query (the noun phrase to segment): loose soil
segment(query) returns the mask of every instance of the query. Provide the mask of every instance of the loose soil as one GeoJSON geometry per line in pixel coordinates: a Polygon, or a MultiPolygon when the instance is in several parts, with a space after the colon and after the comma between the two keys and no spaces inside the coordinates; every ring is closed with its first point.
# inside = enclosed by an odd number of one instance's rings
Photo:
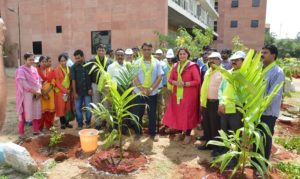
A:
{"type": "Polygon", "coordinates": [[[90,160],[90,164],[96,168],[98,170],[108,172],[114,174],[128,174],[133,172],[139,169],[144,166],[147,162],[147,159],[142,153],[133,151],[124,151],[123,156],[123,158],[120,162],[120,156],[119,149],[112,148],[112,149],[107,150],[96,153],[90,160]]]}
{"type": "Polygon", "coordinates": [[[38,137],[27,140],[22,143],[21,146],[25,147],[34,159],[38,162],[42,162],[50,158],[55,158],[57,162],[58,161],[61,161],[67,158],[75,157],[77,152],[80,147],[80,141],[78,136],[76,136],[69,134],[65,134],[63,138],[61,143],[57,145],[53,152],[50,152],[50,151],[48,146],[50,142],[50,135],[42,136],[38,136],[38,137]]]}
{"type": "Polygon", "coordinates": [[[295,121],[287,123],[279,121],[276,124],[283,128],[284,130],[277,131],[280,133],[278,134],[287,134],[285,133],[289,132],[293,134],[300,134],[300,123],[299,121],[295,121]]]}
{"type": "Polygon", "coordinates": [[[274,145],[273,145],[271,150],[272,160],[280,161],[284,160],[288,160],[292,159],[296,157],[295,154],[294,154],[287,150],[283,149],[281,149],[281,148],[274,145]]]}

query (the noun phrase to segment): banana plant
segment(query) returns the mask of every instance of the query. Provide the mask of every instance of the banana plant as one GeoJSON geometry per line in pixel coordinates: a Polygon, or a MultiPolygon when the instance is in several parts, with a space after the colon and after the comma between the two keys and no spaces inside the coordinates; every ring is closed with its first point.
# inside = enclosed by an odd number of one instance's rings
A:
{"type": "Polygon", "coordinates": [[[273,91],[267,97],[265,93],[267,81],[264,79],[267,72],[263,67],[261,60],[260,62],[261,53],[255,54],[254,50],[250,49],[240,69],[231,73],[221,68],[218,68],[221,72],[226,80],[233,86],[236,97],[234,101],[237,106],[237,110],[242,113],[243,116],[242,121],[244,126],[235,132],[231,131],[227,133],[222,130],[219,131],[219,140],[210,140],[207,145],[214,145],[223,147],[228,149],[228,152],[216,158],[211,162],[213,166],[219,165],[221,173],[225,170],[230,161],[234,158],[238,160],[232,172],[231,177],[235,175],[237,171],[241,172],[243,176],[246,165],[253,165],[259,173],[264,177],[264,173],[270,165],[269,161],[265,158],[264,147],[265,135],[257,126],[261,126],[264,128],[268,135],[272,135],[267,125],[261,122],[260,118],[265,110],[269,105],[273,98],[283,86],[283,82],[275,87],[273,91]],[[256,150],[252,151],[253,144],[256,146],[256,150]]]}
{"type": "MultiPolygon", "coordinates": [[[[106,96],[102,102],[96,104],[92,103],[90,108],[86,108],[96,117],[96,120],[105,119],[112,128],[112,130],[104,141],[104,148],[108,148],[111,147],[115,140],[118,139],[119,145],[120,159],[117,164],[119,164],[123,158],[123,145],[122,130],[123,126],[128,127],[124,122],[124,120],[132,121],[135,125],[139,126],[138,117],[130,112],[131,108],[140,104],[134,104],[130,103],[140,94],[133,93],[132,82],[136,76],[138,71],[135,66],[127,65],[125,69],[122,69],[119,76],[116,81],[112,80],[111,76],[103,69],[101,65],[97,64],[99,62],[90,62],[95,64],[91,70],[96,70],[103,76],[103,87],[101,92],[106,96]],[[103,105],[107,99],[112,106],[112,109],[108,109],[103,105]]],[[[99,74],[98,78],[101,78],[99,74]]],[[[128,130],[130,135],[130,130],[128,130]]]]}

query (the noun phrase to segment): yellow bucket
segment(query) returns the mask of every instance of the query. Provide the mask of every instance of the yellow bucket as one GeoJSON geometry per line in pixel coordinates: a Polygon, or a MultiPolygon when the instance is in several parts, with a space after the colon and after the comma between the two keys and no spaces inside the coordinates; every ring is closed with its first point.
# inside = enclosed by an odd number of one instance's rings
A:
{"type": "Polygon", "coordinates": [[[79,131],[80,141],[82,150],[87,153],[91,152],[95,152],[98,146],[97,144],[98,140],[98,137],[99,131],[95,129],[84,129],[79,131]]]}

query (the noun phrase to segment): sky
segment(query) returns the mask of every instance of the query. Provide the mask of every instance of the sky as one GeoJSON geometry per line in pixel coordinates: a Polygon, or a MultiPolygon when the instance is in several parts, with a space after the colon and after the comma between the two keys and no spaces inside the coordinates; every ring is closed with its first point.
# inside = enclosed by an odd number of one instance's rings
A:
{"type": "Polygon", "coordinates": [[[277,38],[296,38],[298,32],[300,32],[300,0],[267,0],[267,6],[266,23],[270,23],[270,31],[275,33],[277,36],[277,38]]]}

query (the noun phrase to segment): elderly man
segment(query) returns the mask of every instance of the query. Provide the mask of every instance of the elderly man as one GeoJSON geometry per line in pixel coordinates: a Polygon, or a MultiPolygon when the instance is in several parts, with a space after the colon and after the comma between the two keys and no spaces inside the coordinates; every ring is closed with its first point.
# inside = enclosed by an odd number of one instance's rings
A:
{"type": "MultiPolygon", "coordinates": [[[[219,104],[218,95],[218,90],[221,82],[223,78],[221,73],[215,69],[215,66],[220,66],[222,61],[222,59],[220,53],[216,52],[212,52],[208,57],[208,64],[209,68],[206,73],[204,79],[204,81],[201,88],[201,105],[203,120],[204,138],[207,143],[210,140],[215,139],[216,136],[218,136],[218,131],[220,128],[220,117],[218,114],[218,108],[219,104]]],[[[207,146],[205,145],[203,146],[199,146],[198,149],[201,150],[212,149],[211,146],[207,146]]],[[[214,150],[212,154],[217,151],[217,147],[213,147],[214,150]]]]}
{"type": "Polygon", "coordinates": [[[133,63],[134,62],[133,51],[133,50],[129,48],[130,49],[126,49],[125,54],[125,60],[130,63],[133,63]]]}
{"type": "Polygon", "coordinates": [[[115,51],[115,53],[116,61],[114,62],[109,66],[108,65],[107,73],[111,76],[113,81],[117,82],[117,81],[116,77],[120,76],[120,71],[121,73],[122,69],[125,69],[126,67],[126,62],[124,60],[125,51],[122,49],[120,48],[115,51]]]}
{"type": "MultiPolygon", "coordinates": [[[[226,79],[223,79],[221,83],[219,88],[218,93],[219,104],[218,111],[221,117],[221,129],[226,132],[231,131],[236,131],[243,126],[242,119],[243,115],[237,110],[234,100],[237,100],[233,87],[226,79]]],[[[228,72],[233,73],[234,73],[238,71],[241,67],[246,56],[244,52],[242,51],[238,51],[232,55],[229,59],[232,65],[233,69],[228,72]]],[[[219,155],[224,153],[228,150],[224,149],[220,150],[216,155],[219,155]]],[[[235,159],[231,161],[229,165],[230,167],[235,165],[236,160],[235,159]]]]}

